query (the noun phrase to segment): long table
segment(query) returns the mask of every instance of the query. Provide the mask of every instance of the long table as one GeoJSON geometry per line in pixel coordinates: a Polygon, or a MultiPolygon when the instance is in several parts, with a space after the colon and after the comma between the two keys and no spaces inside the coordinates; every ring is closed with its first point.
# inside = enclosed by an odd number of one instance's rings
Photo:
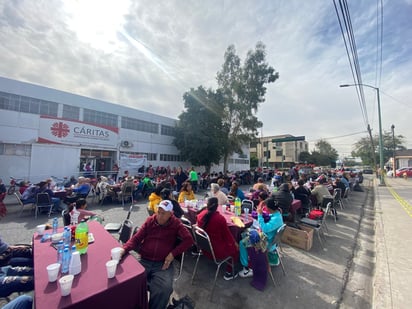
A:
{"type": "Polygon", "coordinates": [[[88,222],[89,232],[93,234],[95,241],[89,245],[87,253],[81,256],[82,268],[81,273],[75,276],[71,293],[69,296],[62,297],[58,286],[58,282],[49,283],[46,269],[47,265],[56,262],[57,256],[56,250],[50,245],[50,241],[42,243],[40,241],[41,237],[34,233],[33,242],[33,247],[35,278],[35,308],[41,309],[46,308],[83,308],[87,309],[94,308],[139,308],[146,309],[148,306],[146,276],[144,267],[131,255],[127,255],[120,263],[117,268],[115,278],[107,279],[106,268],[105,264],[111,257],[111,249],[120,245],[104,228],[101,224],[92,221],[88,222]]]}
{"type": "MultiPolygon", "coordinates": [[[[227,225],[235,240],[239,242],[241,238],[241,234],[244,230],[246,228],[251,226],[253,222],[253,218],[252,218],[250,213],[247,220],[246,220],[244,214],[243,213],[240,217],[241,219],[245,225],[245,227],[240,227],[233,223],[231,219],[231,218],[236,215],[234,213],[229,211],[230,210],[223,211],[222,206],[223,205],[219,205],[217,210],[219,211],[219,212],[226,220],[227,225]]],[[[190,220],[192,224],[195,224],[197,220],[197,215],[199,211],[194,208],[190,207],[189,208],[185,208],[183,203],[181,203],[182,209],[183,209],[185,213],[185,217],[190,220]]]]}

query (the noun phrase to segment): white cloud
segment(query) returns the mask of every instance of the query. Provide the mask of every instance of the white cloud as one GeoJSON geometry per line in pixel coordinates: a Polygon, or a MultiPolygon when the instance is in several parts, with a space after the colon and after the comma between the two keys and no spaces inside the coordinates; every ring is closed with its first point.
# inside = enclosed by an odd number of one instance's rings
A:
{"type": "MultiPolygon", "coordinates": [[[[233,1],[188,1],[95,1],[0,1],[0,70],[3,76],[159,113],[168,116],[177,117],[183,109],[182,94],[196,86],[216,87],[216,73],[220,70],[226,48],[231,44],[235,45],[239,56],[244,59],[248,50],[253,49],[257,41],[263,41],[267,48],[267,60],[280,74],[279,80],[269,85],[265,103],[261,105],[258,115],[264,124],[263,135],[271,135],[287,133],[306,136],[310,142],[365,131],[365,126],[354,88],[339,88],[339,84],[353,82],[336,15],[331,1],[233,1]]],[[[391,123],[395,124],[396,132],[407,137],[408,147],[412,149],[412,140],[408,135],[412,128],[406,112],[410,109],[407,100],[411,95],[411,66],[412,30],[410,17],[412,10],[410,1],[385,1],[384,11],[383,62],[381,85],[382,122],[384,130],[389,130],[391,123]]],[[[376,5],[366,1],[350,3],[350,8],[364,84],[376,85],[376,5]]],[[[378,131],[375,91],[365,88],[368,116],[374,132],[378,131]]],[[[349,155],[353,144],[362,134],[348,137],[330,139],[331,144],[342,154],[349,155]]]]}

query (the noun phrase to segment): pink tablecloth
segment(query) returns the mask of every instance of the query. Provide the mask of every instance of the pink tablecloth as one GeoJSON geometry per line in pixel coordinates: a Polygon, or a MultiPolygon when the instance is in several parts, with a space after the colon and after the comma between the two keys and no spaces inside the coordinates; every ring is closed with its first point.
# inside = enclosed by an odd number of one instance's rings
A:
{"type": "MultiPolygon", "coordinates": [[[[218,209],[219,213],[225,217],[228,227],[235,239],[235,240],[239,242],[241,238],[241,233],[242,233],[244,229],[251,226],[253,222],[253,220],[250,214],[249,215],[248,220],[245,219],[243,213],[240,217],[246,226],[243,228],[238,226],[233,223],[231,219],[234,215],[234,213],[229,211],[223,212],[221,204],[220,206],[219,204],[218,209]]],[[[190,220],[192,224],[195,224],[196,222],[197,215],[198,211],[196,209],[192,208],[184,208],[185,212],[185,217],[190,220]]],[[[181,204],[182,207],[185,204],[181,204]]]]}
{"type": "Polygon", "coordinates": [[[46,268],[47,265],[56,262],[57,254],[55,249],[50,246],[50,242],[40,243],[40,237],[35,234],[33,240],[33,246],[35,277],[35,308],[41,309],[46,308],[120,308],[148,308],[147,295],[146,277],[144,268],[133,256],[129,255],[118,265],[115,278],[107,279],[105,263],[110,259],[110,252],[111,248],[119,246],[119,243],[106,231],[102,225],[97,222],[89,222],[89,232],[93,233],[95,241],[89,245],[87,254],[81,256],[82,266],[82,272],[75,277],[70,295],[65,297],[60,296],[60,291],[58,286],[58,282],[49,283],[46,268]]]}

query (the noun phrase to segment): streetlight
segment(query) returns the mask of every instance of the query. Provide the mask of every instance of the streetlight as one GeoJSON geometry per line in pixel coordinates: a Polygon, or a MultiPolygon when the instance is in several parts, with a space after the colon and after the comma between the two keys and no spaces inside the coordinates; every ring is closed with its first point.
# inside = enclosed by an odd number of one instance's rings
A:
{"type": "Polygon", "coordinates": [[[396,178],[396,172],[395,155],[395,142],[394,129],[395,127],[392,123],[391,127],[393,143],[393,168],[392,173],[393,171],[393,177],[396,178]]]}
{"type": "Polygon", "coordinates": [[[380,94],[379,89],[380,88],[365,84],[342,84],[344,85],[340,85],[340,87],[362,86],[368,87],[373,89],[376,90],[377,94],[378,111],[379,129],[379,143],[380,169],[380,185],[384,185],[383,172],[384,172],[383,151],[383,145],[382,126],[381,117],[380,98],[380,94]]]}

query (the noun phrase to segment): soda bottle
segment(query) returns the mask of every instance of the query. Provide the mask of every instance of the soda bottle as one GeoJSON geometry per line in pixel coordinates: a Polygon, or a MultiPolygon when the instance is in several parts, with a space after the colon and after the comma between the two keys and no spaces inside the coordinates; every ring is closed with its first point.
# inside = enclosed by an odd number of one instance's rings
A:
{"type": "Polygon", "coordinates": [[[241,212],[241,201],[239,197],[236,197],[235,200],[234,204],[235,208],[234,206],[235,210],[235,214],[236,216],[240,216],[241,212]]]}
{"type": "Polygon", "coordinates": [[[77,251],[81,254],[85,254],[87,252],[88,246],[88,227],[87,222],[83,221],[77,225],[75,233],[75,243],[77,251]]]}

